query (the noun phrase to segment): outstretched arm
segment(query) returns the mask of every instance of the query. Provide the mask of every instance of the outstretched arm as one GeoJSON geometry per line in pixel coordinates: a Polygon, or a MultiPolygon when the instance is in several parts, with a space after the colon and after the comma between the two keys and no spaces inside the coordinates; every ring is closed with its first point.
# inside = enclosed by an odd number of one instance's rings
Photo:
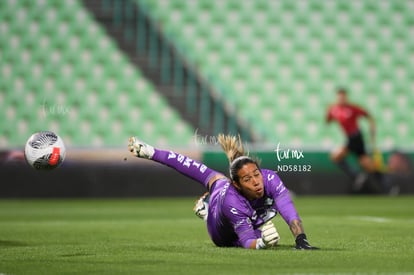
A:
{"type": "Polygon", "coordinates": [[[289,191],[287,189],[283,189],[285,190],[279,194],[275,201],[276,206],[279,212],[288,225],[292,233],[295,238],[300,234],[304,233],[303,227],[298,213],[297,212],[290,195],[289,191]]]}
{"type": "Polygon", "coordinates": [[[137,157],[149,159],[157,162],[172,168],[184,175],[195,180],[200,183],[205,187],[209,189],[216,180],[225,176],[218,172],[207,167],[207,166],[181,154],[170,151],[166,151],[155,148],[139,140],[135,137],[131,137],[129,140],[128,148],[133,155],[137,157]]]}
{"type": "Polygon", "coordinates": [[[294,220],[293,219],[289,225],[289,227],[292,233],[295,238],[299,235],[304,233],[304,231],[301,220],[297,219],[294,220]]]}
{"type": "Polygon", "coordinates": [[[273,191],[272,194],[275,201],[275,206],[277,210],[283,218],[288,225],[295,239],[296,246],[294,247],[297,249],[316,249],[310,245],[305,234],[299,214],[298,214],[288,190],[275,172],[267,170],[266,172],[269,186],[273,191]]]}
{"type": "Polygon", "coordinates": [[[325,122],[328,123],[332,122],[333,118],[332,111],[331,112],[332,107],[329,107],[326,113],[325,118],[325,122]]]}
{"type": "Polygon", "coordinates": [[[296,212],[295,208],[288,192],[286,192],[282,200],[282,204],[280,213],[288,223],[290,229],[295,239],[295,248],[298,249],[318,249],[318,248],[311,246],[308,241],[301,220],[296,212]]]}

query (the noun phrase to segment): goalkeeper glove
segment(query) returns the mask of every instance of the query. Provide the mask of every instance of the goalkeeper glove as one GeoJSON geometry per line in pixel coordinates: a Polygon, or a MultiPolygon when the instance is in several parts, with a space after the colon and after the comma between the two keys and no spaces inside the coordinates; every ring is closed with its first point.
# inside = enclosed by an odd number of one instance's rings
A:
{"type": "Polygon", "coordinates": [[[153,156],[155,151],[154,152],[154,147],[151,146],[141,141],[136,137],[130,137],[129,139],[128,148],[131,153],[135,156],[141,158],[152,159],[153,156]]]}
{"type": "Polygon", "coordinates": [[[259,228],[261,231],[261,238],[257,239],[256,244],[256,249],[262,249],[271,247],[276,246],[280,238],[280,237],[273,223],[269,220],[259,228]]]}
{"type": "Polygon", "coordinates": [[[295,241],[296,243],[296,244],[295,248],[301,250],[314,250],[319,248],[315,247],[314,247],[310,245],[307,239],[306,234],[302,233],[297,236],[295,241]]]}

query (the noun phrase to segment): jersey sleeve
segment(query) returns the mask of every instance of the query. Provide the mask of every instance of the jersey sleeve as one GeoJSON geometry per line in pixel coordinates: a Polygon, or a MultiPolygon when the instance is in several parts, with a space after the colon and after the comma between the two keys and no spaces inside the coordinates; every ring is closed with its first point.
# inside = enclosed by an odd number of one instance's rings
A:
{"type": "Polygon", "coordinates": [[[294,220],[300,220],[299,214],[298,214],[291,198],[289,190],[285,186],[281,179],[279,177],[274,171],[267,170],[266,174],[267,186],[269,194],[273,197],[276,210],[277,210],[288,225],[294,220]]]}
{"type": "Polygon", "coordinates": [[[369,113],[364,109],[359,106],[355,105],[352,105],[352,108],[356,115],[359,116],[369,116],[369,113]]]}
{"type": "Polygon", "coordinates": [[[215,176],[220,176],[220,173],[208,167],[204,164],[200,162],[194,160],[187,156],[171,151],[167,151],[155,148],[154,153],[152,160],[167,166],[174,169],[180,173],[198,182],[208,189],[208,184],[211,178],[215,176]]]}
{"type": "Polygon", "coordinates": [[[326,122],[331,122],[333,119],[332,110],[332,106],[330,106],[327,111],[326,116],[326,122]]]}
{"type": "Polygon", "coordinates": [[[240,246],[245,248],[249,248],[253,241],[260,237],[257,233],[253,226],[251,218],[252,211],[247,204],[240,200],[233,200],[230,202],[225,204],[224,212],[234,231],[237,236],[237,243],[234,245],[240,246]]]}

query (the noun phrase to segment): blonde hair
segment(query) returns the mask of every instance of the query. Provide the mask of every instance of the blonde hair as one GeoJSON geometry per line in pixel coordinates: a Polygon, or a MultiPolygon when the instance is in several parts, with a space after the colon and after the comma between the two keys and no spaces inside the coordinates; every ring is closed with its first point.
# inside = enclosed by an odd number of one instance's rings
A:
{"type": "Polygon", "coordinates": [[[257,160],[254,160],[248,156],[248,153],[246,154],[240,135],[236,136],[220,134],[218,136],[218,141],[227,157],[229,161],[230,167],[229,169],[230,177],[233,181],[239,182],[238,172],[245,164],[250,163],[256,164],[259,169],[259,165],[257,160]]]}
{"type": "Polygon", "coordinates": [[[226,155],[229,161],[229,163],[231,163],[236,159],[240,157],[245,155],[245,152],[240,135],[238,135],[238,137],[230,135],[219,134],[218,137],[218,141],[226,155]]]}

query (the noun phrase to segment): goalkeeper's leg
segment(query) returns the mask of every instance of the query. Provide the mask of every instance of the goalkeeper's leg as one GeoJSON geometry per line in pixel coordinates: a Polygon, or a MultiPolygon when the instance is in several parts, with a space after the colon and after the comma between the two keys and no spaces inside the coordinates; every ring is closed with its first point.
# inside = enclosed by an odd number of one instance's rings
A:
{"type": "Polygon", "coordinates": [[[181,173],[186,176],[195,180],[201,184],[208,189],[211,182],[215,179],[223,176],[219,173],[207,167],[207,166],[181,154],[170,151],[166,151],[155,148],[141,141],[135,137],[130,137],[128,147],[130,152],[136,157],[149,159],[165,165],[170,167],[181,173]]]}

